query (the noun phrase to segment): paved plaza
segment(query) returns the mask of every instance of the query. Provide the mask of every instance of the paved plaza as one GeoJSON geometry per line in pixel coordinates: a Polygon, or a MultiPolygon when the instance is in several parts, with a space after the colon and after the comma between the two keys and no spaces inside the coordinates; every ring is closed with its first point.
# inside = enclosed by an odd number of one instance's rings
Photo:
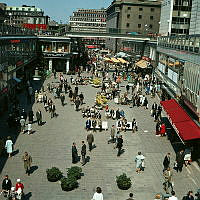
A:
{"type": "MultiPolygon", "coordinates": [[[[32,125],[35,132],[32,135],[20,134],[15,143],[15,149],[20,151],[13,157],[8,159],[2,171],[2,176],[8,174],[15,185],[17,177],[21,179],[25,186],[26,199],[35,200],[90,200],[97,186],[102,188],[105,200],[124,200],[128,198],[128,194],[132,192],[136,200],[153,200],[156,193],[164,193],[163,186],[162,164],[164,157],[167,152],[172,152],[171,166],[173,167],[175,153],[169,140],[165,137],[155,137],[155,123],[150,115],[150,109],[146,110],[142,107],[138,107],[131,108],[126,105],[116,105],[113,101],[109,101],[110,107],[124,109],[126,118],[130,121],[134,118],[138,120],[139,131],[135,133],[129,132],[122,132],[125,152],[119,157],[117,157],[117,150],[113,148],[113,144],[107,144],[110,133],[110,128],[116,121],[108,119],[109,131],[95,132],[94,135],[96,148],[91,152],[87,151],[89,161],[86,165],[82,167],[84,175],[79,181],[79,187],[71,192],[62,192],[59,182],[53,183],[47,181],[46,173],[46,169],[54,166],[60,168],[66,176],[66,168],[72,167],[71,148],[73,142],[77,142],[77,146],[80,156],[81,141],[86,140],[87,132],[84,128],[86,119],[82,119],[81,111],[76,112],[73,105],[69,102],[68,93],[66,99],[67,104],[63,108],[59,99],[54,100],[58,117],[51,119],[49,112],[45,112],[43,104],[38,103],[33,105],[34,114],[39,107],[43,114],[43,119],[46,123],[42,126],[38,126],[36,122],[32,125]],[[125,173],[132,178],[132,187],[127,191],[119,190],[116,184],[116,176],[125,173]],[[33,159],[33,167],[34,171],[30,177],[25,174],[23,166],[22,156],[25,151],[29,152],[33,159]],[[136,174],[134,161],[138,151],[142,152],[146,158],[145,163],[146,167],[143,173],[136,174]]],[[[200,171],[198,166],[195,162],[187,168],[184,167],[182,173],[178,173],[174,171],[174,181],[175,185],[174,189],[179,199],[189,190],[196,191],[200,186],[200,171]]],[[[79,86],[79,92],[83,92],[86,104],[84,106],[88,105],[92,106],[94,103],[96,92],[100,90],[89,86],[79,86]]],[[[158,101],[157,96],[154,100],[149,97],[149,108],[155,100],[158,101]]],[[[52,82],[54,78],[50,78],[44,83],[52,82]]],[[[103,121],[105,119],[104,110],[102,112],[103,121]]],[[[52,94],[47,93],[48,97],[53,97],[52,94]]],[[[126,88],[121,87],[122,91],[126,88]]],[[[82,166],[79,162],[77,165],[82,166]]]]}

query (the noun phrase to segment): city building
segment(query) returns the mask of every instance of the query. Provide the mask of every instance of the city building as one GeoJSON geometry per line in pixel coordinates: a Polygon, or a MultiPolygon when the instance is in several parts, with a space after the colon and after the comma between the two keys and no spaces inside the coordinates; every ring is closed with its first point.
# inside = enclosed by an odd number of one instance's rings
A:
{"type": "Polygon", "coordinates": [[[171,36],[159,37],[158,42],[157,51],[159,59],[157,68],[155,69],[155,73],[157,77],[160,82],[161,90],[161,95],[163,100],[174,98],[183,104],[189,109],[191,114],[200,122],[200,64],[200,56],[199,58],[200,46],[199,47],[200,36],[171,36]]]}
{"type": "Polygon", "coordinates": [[[102,8],[103,9],[78,9],[77,11],[73,12],[73,14],[70,18],[69,22],[71,27],[71,31],[80,32],[106,32],[106,10],[102,8]]]}
{"type": "Polygon", "coordinates": [[[6,24],[11,25],[37,30],[45,30],[47,29],[48,21],[49,17],[44,15],[44,11],[41,9],[34,6],[32,6],[22,5],[21,7],[7,6],[5,8],[5,13],[8,19],[6,24]]]}
{"type": "MultiPolygon", "coordinates": [[[[154,1],[149,0],[143,1],[145,0],[114,0],[111,5],[107,8],[107,30],[111,33],[115,33],[136,34],[140,34],[144,35],[153,34],[157,34],[159,31],[159,26],[161,6],[161,1],[154,0],[154,1]]],[[[106,47],[107,47],[112,50],[117,51],[116,47],[120,45],[120,44],[119,40],[113,39],[108,39],[106,42],[106,47]]]]}
{"type": "Polygon", "coordinates": [[[200,5],[198,0],[193,0],[192,3],[192,8],[191,17],[190,28],[189,32],[190,36],[192,34],[200,34],[200,5]]]}
{"type": "MultiPolygon", "coordinates": [[[[164,36],[170,35],[185,34],[189,34],[190,25],[192,6],[193,0],[163,0],[161,8],[160,27],[159,33],[164,36]]],[[[195,18],[197,16],[193,16],[193,23],[196,23],[195,18]]]]}

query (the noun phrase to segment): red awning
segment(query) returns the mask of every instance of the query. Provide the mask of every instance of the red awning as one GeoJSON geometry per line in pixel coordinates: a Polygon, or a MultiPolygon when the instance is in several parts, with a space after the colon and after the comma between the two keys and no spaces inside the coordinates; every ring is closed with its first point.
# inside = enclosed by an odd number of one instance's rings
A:
{"type": "Polygon", "coordinates": [[[200,129],[199,127],[190,117],[184,110],[177,102],[175,99],[170,99],[172,100],[162,101],[161,100],[161,104],[166,112],[170,121],[172,125],[175,129],[180,138],[184,141],[192,140],[196,139],[200,139],[200,129]]]}

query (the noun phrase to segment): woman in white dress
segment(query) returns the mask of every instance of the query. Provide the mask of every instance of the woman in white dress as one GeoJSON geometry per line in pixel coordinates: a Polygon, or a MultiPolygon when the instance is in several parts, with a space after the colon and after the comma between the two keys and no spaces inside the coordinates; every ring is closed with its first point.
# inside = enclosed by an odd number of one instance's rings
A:
{"type": "Polygon", "coordinates": [[[9,158],[10,158],[13,151],[13,143],[10,136],[8,136],[7,139],[5,146],[6,149],[9,156],[9,158]]]}
{"type": "Polygon", "coordinates": [[[93,196],[92,200],[103,200],[103,196],[102,191],[100,187],[98,187],[97,186],[96,191],[93,196]]]}

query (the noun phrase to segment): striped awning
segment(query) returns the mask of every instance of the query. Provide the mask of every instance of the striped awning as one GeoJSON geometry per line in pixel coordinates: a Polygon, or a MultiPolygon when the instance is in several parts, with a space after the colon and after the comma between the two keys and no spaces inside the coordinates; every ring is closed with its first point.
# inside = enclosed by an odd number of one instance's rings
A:
{"type": "Polygon", "coordinates": [[[145,60],[141,60],[137,62],[136,65],[137,66],[141,68],[147,68],[147,61],[145,60]]]}
{"type": "Polygon", "coordinates": [[[117,59],[113,57],[110,59],[115,63],[119,63],[121,62],[117,59]]]}

